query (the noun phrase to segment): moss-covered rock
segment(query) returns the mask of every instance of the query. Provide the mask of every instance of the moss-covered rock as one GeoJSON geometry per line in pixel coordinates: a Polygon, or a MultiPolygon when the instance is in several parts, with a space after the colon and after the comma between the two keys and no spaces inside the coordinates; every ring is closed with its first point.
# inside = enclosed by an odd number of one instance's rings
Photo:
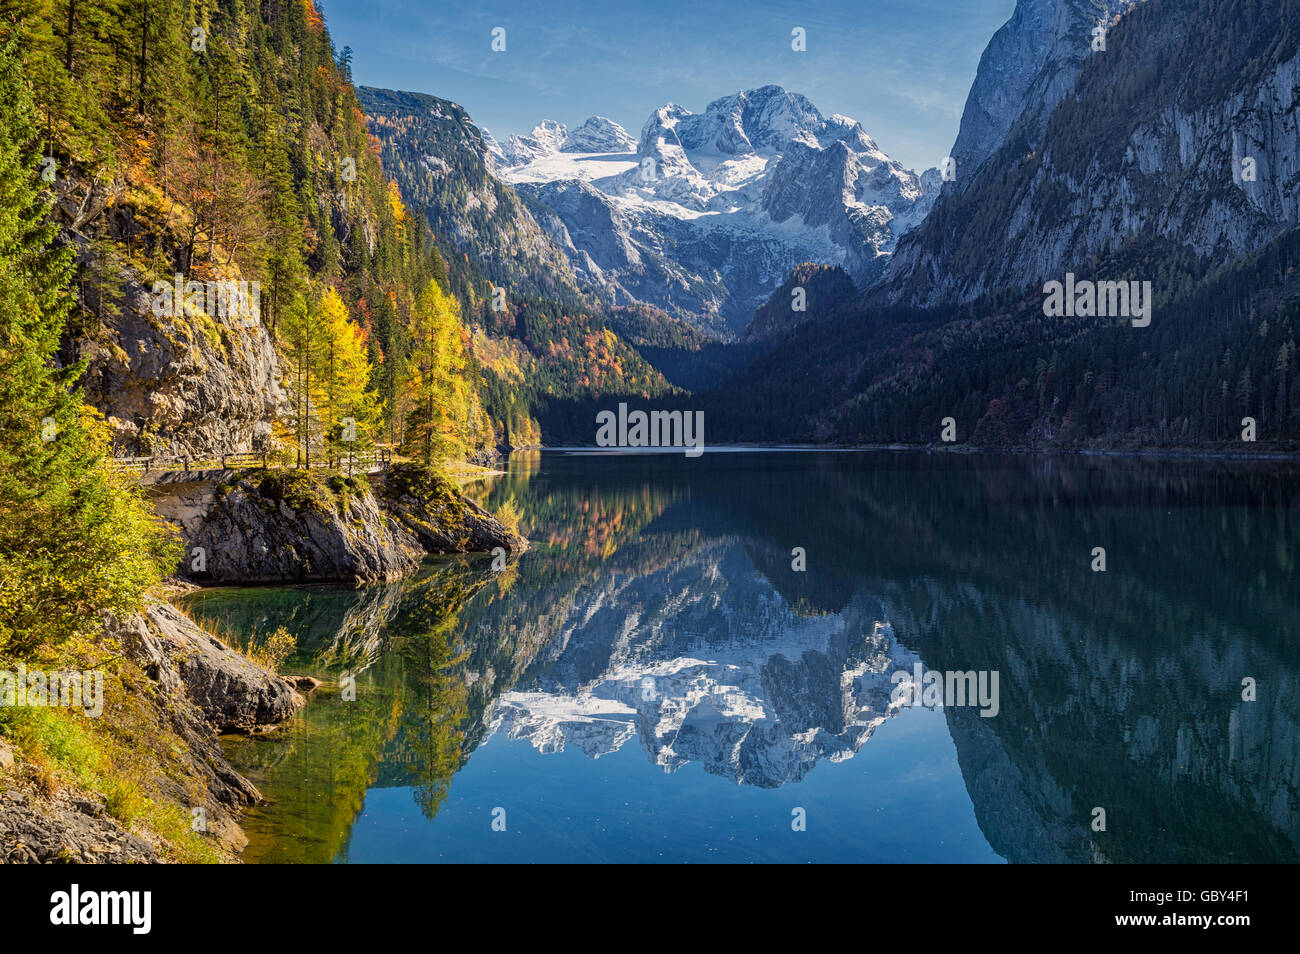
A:
{"type": "Polygon", "coordinates": [[[180,569],[182,575],[197,582],[256,583],[326,581],[362,583],[396,579],[416,570],[424,553],[409,533],[396,532],[382,511],[366,479],[295,470],[245,471],[216,489],[212,503],[196,530],[186,534],[186,555],[180,569]]]}
{"type": "Polygon", "coordinates": [[[234,473],[213,489],[210,505],[189,507],[202,514],[183,521],[180,528],[187,544],[179,575],[200,583],[338,582],[363,583],[398,579],[414,571],[427,554],[521,550],[526,544],[522,537],[471,500],[437,470],[403,463],[371,479],[307,470],[248,470],[234,473]]]}
{"type": "Polygon", "coordinates": [[[499,547],[511,552],[524,549],[526,541],[465,495],[438,470],[416,464],[395,464],[379,481],[379,491],[385,511],[413,536],[426,553],[487,552],[499,547]]]}

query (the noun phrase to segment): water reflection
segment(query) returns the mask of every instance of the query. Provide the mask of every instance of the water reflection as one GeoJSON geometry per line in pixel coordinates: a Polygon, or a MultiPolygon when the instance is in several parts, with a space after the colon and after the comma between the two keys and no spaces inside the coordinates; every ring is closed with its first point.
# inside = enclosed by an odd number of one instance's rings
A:
{"type": "MultiPolygon", "coordinates": [[[[1300,515],[1295,471],[1252,465],[851,453],[708,454],[703,458],[547,454],[520,462],[490,490],[488,505],[514,498],[534,546],[500,575],[482,557],[437,561],[416,581],[351,591],[316,588],[207,591],[191,603],[194,613],[246,631],[284,626],[299,636],[296,670],[358,680],[355,702],[328,688],[279,739],[231,742],[232,757],[275,802],[250,816],[248,860],[347,860],[355,850],[357,817],[395,811],[381,790],[407,788],[423,819],[400,842],[363,845],[367,857],[422,857],[434,845],[476,851],[462,816],[439,811],[456,788],[530,792],[530,812],[559,830],[582,823],[546,815],[573,770],[559,752],[602,758],[610,790],[635,773],[630,753],[705,806],[730,782],[779,800],[780,816],[732,822],[757,845],[737,857],[784,857],[790,810],[823,774],[819,819],[861,836],[806,842],[820,859],[851,860],[884,835],[863,809],[853,760],[884,726],[916,717],[890,698],[897,670],[992,670],[1001,673],[999,715],[982,719],[975,708],[944,708],[947,739],[911,742],[912,769],[955,757],[962,785],[944,804],[908,819],[919,829],[949,823],[959,800],[979,826],[965,835],[1009,861],[1295,861],[1300,788],[1296,635],[1300,598],[1293,541],[1300,515]],[[1107,549],[1106,573],[1089,568],[1097,545],[1107,549]],[[474,776],[490,749],[495,782],[474,776]],[[1241,699],[1246,677],[1257,683],[1257,701],[1241,699]],[[1106,809],[1106,831],[1091,829],[1096,807],[1106,809]]],[[[698,847],[683,826],[659,857],[693,861],[698,847]]],[[[666,814],[672,788],[647,793],[644,812],[666,814]]],[[[640,858],[618,841],[607,855],[640,858]]],[[[648,817],[630,823],[672,828],[648,817]]]]}

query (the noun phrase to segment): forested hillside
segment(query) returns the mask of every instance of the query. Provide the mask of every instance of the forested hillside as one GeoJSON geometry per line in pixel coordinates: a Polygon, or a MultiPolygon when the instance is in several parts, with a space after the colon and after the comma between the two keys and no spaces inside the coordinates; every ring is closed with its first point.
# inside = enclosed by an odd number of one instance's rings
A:
{"type": "MultiPolygon", "coordinates": [[[[224,763],[202,715],[161,728],[169,698],[139,667],[140,642],[106,637],[109,618],[141,631],[154,586],[176,570],[181,554],[172,528],[161,522],[114,457],[168,455],[194,459],[252,451],[280,465],[333,463],[381,442],[428,464],[496,447],[510,423],[492,420],[483,407],[484,374],[472,351],[475,335],[425,220],[410,211],[383,169],[351,84],[348,53],[337,51],[312,0],[211,0],[0,0],[0,666],[95,667],[109,681],[106,719],[88,721],[63,709],[0,707],[0,743],[16,745],[25,776],[49,798],[67,784],[96,794],[116,821],[160,836],[166,855],[211,859],[181,808],[177,777],[216,813],[246,802],[249,790],[206,788],[224,763]]],[[[362,479],[338,485],[369,495],[362,479]]]]}
{"type": "Polygon", "coordinates": [[[512,446],[590,441],[591,425],[585,412],[575,415],[574,406],[623,396],[646,398],[669,392],[670,385],[625,336],[622,318],[584,293],[565,256],[536,221],[523,199],[492,174],[490,155],[477,128],[460,105],[430,95],[362,87],[360,95],[381,160],[409,205],[423,214],[448,265],[450,284],[463,304],[466,317],[479,329],[472,349],[486,372],[486,408],[498,425],[500,440],[512,446]]]}
{"type": "Polygon", "coordinates": [[[889,283],[788,335],[706,399],[716,413],[715,439],[939,443],[943,418],[954,418],[957,442],[981,446],[1290,449],[1300,446],[1300,387],[1296,344],[1300,291],[1294,271],[1300,244],[1294,195],[1297,134],[1293,79],[1300,55],[1300,21],[1290,5],[1216,3],[1211,0],[1153,0],[1127,9],[1046,123],[1022,121],[970,184],[944,192],[924,224],[901,241],[889,283]],[[1043,281],[1064,280],[1068,271],[1081,279],[1150,282],[1155,306],[1149,327],[1134,327],[1124,318],[1045,316],[1043,281]]]}
{"type": "Polygon", "coordinates": [[[1155,316],[1149,328],[1133,328],[1127,319],[1045,317],[1041,293],[1009,294],[958,308],[922,310],[849,304],[820,322],[797,329],[716,391],[700,398],[713,413],[718,440],[810,440],[855,443],[939,443],[943,417],[955,419],[957,442],[982,446],[1081,448],[1099,447],[1275,449],[1294,448],[1300,440],[1300,384],[1297,380],[1296,329],[1300,323],[1299,232],[1293,232],[1226,269],[1212,270],[1185,251],[1164,242],[1098,264],[1097,276],[1154,275],[1158,285],[1179,290],[1175,296],[1157,299],[1155,316]],[[1255,444],[1241,440],[1245,416],[1256,419],[1255,444]]]}

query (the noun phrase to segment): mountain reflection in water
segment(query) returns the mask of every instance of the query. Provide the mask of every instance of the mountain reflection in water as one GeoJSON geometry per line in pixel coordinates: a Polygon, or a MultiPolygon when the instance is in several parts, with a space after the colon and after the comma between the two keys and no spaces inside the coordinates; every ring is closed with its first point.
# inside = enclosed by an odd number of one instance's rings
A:
{"type": "Polygon", "coordinates": [[[329,679],[355,673],[357,700],[344,702],[334,684],[321,688],[300,717],[271,738],[227,740],[232,758],[270,800],[246,816],[247,861],[448,860],[891,860],[1053,862],[1298,861],[1300,581],[1293,541],[1300,522],[1297,470],[1276,465],[870,452],[762,452],[682,456],[542,453],[512,458],[509,473],[485,492],[489,507],[514,499],[532,548],[498,573],[487,556],[433,560],[415,580],[356,590],[318,587],[208,590],[188,600],[194,615],[247,635],[286,626],[299,640],[287,669],[329,679]],[[982,719],[978,708],[910,709],[894,700],[894,672],[924,669],[998,672],[998,714],[982,719]],[[1091,571],[1096,546],[1106,548],[1107,571],[1091,571]],[[1106,831],[1091,829],[1095,807],[1106,809],[1106,831]],[[1255,679],[1257,701],[1243,701],[1244,678],[1255,679]],[[806,571],[793,569],[795,547],[806,552],[806,571]],[[807,831],[791,830],[798,809],[806,813],[807,831]],[[495,810],[502,809],[507,831],[492,831],[495,810]]]}

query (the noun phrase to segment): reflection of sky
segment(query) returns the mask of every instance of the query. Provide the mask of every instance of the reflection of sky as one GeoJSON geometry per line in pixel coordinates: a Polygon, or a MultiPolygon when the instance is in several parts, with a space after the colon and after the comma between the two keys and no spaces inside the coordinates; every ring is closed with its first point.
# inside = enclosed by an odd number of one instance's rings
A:
{"type": "Polygon", "coordinates": [[[364,810],[354,827],[348,854],[351,862],[915,862],[1000,862],[981,833],[959,769],[956,752],[941,710],[913,709],[887,721],[852,759],[839,763],[821,762],[799,784],[767,790],[708,775],[698,764],[688,764],[670,775],[650,763],[635,744],[593,761],[574,748],[548,755],[498,735],[477,750],[452,782],[448,796],[432,822],[423,817],[408,788],[372,789],[367,793],[364,810]],[[794,807],[806,809],[807,829],[801,833],[790,830],[794,807]],[[498,806],[506,809],[506,832],[491,831],[492,811],[498,806]]]}
{"type": "Polygon", "coordinates": [[[699,112],[712,100],[739,90],[775,83],[808,96],[824,115],[839,113],[858,119],[889,155],[918,170],[936,166],[949,151],[983,47],[1015,7],[1012,0],[827,0],[811,5],[768,0],[666,0],[653,4],[623,0],[557,0],[543,4],[486,0],[325,0],[323,7],[337,48],[352,47],[354,79],[361,84],[429,93],[458,102],[499,139],[528,130],[545,117],[574,127],[595,113],[617,120],[635,137],[653,109],[672,101],[699,112]],[[791,51],[791,31],[796,25],[806,29],[807,52],[791,51]],[[491,53],[491,30],[506,27],[506,53],[491,53]]]}

